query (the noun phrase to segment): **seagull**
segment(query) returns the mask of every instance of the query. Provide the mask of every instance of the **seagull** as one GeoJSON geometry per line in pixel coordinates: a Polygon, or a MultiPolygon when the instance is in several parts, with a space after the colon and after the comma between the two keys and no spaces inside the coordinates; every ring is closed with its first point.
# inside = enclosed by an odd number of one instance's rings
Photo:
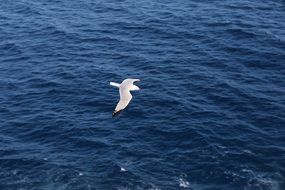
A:
{"type": "Polygon", "coordinates": [[[111,87],[112,86],[119,87],[120,99],[116,107],[114,113],[113,111],[112,117],[114,117],[118,114],[125,108],[126,108],[130,101],[131,101],[132,97],[130,91],[140,90],[140,88],[132,83],[136,82],[141,80],[138,79],[126,79],[120,84],[114,82],[110,82],[111,87]]]}

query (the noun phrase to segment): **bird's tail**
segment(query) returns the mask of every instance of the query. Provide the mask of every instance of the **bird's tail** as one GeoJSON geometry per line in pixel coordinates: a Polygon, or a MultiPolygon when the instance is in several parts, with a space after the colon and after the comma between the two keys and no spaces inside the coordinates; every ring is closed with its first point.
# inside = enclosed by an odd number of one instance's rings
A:
{"type": "Polygon", "coordinates": [[[119,89],[120,85],[120,84],[114,82],[110,82],[110,85],[113,86],[118,87],[119,89]]]}

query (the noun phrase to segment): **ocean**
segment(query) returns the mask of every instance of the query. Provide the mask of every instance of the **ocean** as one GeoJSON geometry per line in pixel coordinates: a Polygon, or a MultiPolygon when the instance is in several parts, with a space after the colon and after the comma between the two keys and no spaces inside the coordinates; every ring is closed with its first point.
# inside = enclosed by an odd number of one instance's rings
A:
{"type": "Polygon", "coordinates": [[[260,0],[226,0],[222,1],[166,0],[12,0],[1,0],[0,5],[0,190],[184,190],[285,190],[285,2],[281,0],[270,1],[260,0]],[[112,119],[112,113],[119,99],[119,89],[109,85],[111,81],[120,83],[127,78],[137,78],[142,81],[136,83],[142,90],[132,92],[133,98],[128,107],[116,117],[112,119]]]}

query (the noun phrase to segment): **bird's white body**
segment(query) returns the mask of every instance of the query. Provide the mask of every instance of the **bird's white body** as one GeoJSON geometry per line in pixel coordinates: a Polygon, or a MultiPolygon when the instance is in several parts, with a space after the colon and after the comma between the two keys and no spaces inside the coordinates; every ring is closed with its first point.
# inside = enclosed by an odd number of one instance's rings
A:
{"type": "Polygon", "coordinates": [[[115,86],[119,88],[120,98],[120,99],[116,107],[114,113],[113,111],[113,116],[114,116],[121,111],[126,108],[130,101],[131,101],[132,97],[130,91],[139,90],[139,87],[133,84],[134,82],[139,81],[141,81],[138,79],[126,79],[120,84],[114,82],[110,82],[110,85],[115,86]]]}

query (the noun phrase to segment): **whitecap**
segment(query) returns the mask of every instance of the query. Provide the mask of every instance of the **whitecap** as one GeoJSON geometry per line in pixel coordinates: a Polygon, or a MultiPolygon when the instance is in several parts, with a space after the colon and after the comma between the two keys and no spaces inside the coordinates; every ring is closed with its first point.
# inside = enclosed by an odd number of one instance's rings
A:
{"type": "Polygon", "coordinates": [[[181,187],[186,188],[190,186],[190,183],[186,180],[182,178],[179,178],[178,183],[179,181],[179,187],[181,187]]]}
{"type": "Polygon", "coordinates": [[[84,174],[82,173],[77,174],[80,176],[81,176],[84,174]]]}

